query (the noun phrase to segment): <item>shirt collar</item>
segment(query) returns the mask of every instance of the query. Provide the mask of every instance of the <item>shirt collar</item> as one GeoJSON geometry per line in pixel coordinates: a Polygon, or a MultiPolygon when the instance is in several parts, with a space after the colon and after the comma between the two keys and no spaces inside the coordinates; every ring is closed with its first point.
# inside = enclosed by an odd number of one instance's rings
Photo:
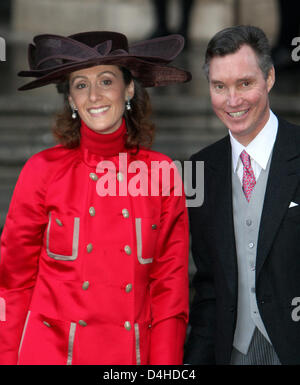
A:
{"type": "Polygon", "coordinates": [[[254,139],[245,147],[235,139],[232,135],[230,131],[229,132],[232,150],[232,160],[233,170],[236,171],[238,164],[239,158],[242,151],[245,150],[250,156],[253,159],[265,170],[275,142],[278,129],[278,119],[270,109],[270,115],[268,121],[264,127],[254,139]]]}

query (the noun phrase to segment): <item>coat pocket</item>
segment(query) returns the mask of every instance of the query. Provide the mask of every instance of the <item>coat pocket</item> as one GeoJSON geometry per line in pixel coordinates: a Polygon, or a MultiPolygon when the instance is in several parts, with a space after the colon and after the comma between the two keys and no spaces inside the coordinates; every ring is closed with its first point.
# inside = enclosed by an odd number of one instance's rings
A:
{"type": "Polygon", "coordinates": [[[72,365],[74,344],[76,328],[76,323],[68,321],[64,321],[51,318],[35,312],[30,312],[27,318],[23,334],[19,352],[19,365],[72,365]]]}
{"type": "Polygon", "coordinates": [[[80,225],[80,218],[76,217],[66,216],[58,216],[50,212],[49,215],[49,219],[46,236],[46,248],[48,256],[56,260],[71,261],[76,260],[78,256],[79,239],[80,225]]]}
{"type": "Polygon", "coordinates": [[[155,254],[158,236],[159,230],[159,226],[153,218],[135,218],[136,237],[137,245],[137,257],[140,264],[145,264],[152,263],[155,254]]]}

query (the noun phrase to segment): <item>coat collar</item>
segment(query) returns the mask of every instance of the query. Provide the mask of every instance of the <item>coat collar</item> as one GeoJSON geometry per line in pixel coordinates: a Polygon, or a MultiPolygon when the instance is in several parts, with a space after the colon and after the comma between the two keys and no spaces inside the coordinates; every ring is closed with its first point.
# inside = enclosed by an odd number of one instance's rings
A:
{"type": "Polygon", "coordinates": [[[215,194],[213,198],[213,204],[214,210],[212,214],[217,227],[214,232],[215,236],[215,244],[218,245],[219,255],[221,256],[220,260],[227,280],[228,285],[233,295],[236,294],[237,286],[237,262],[234,230],[232,196],[232,178],[231,173],[232,165],[231,161],[232,157],[230,139],[228,134],[218,145],[218,147],[214,153],[214,159],[211,160],[207,166],[215,173],[213,180],[215,194]]]}
{"type": "Polygon", "coordinates": [[[83,150],[87,150],[89,153],[106,157],[117,155],[125,149],[126,134],[126,125],[124,117],[120,126],[114,133],[104,134],[98,133],[92,130],[81,120],[80,136],[81,134],[80,146],[83,150]]]}
{"type": "Polygon", "coordinates": [[[123,118],[121,126],[114,132],[110,134],[99,134],[93,131],[82,121],[80,132],[81,133],[80,146],[79,146],[82,158],[85,164],[92,168],[96,168],[100,161],[109,160],[104,164],[109,168],[111,164],[111,167],[118,170],[120,161],[119,154],[123,153],[128,155],[128,160],[137,153],[136,148],[130,149],[126,148],[126,142],[127,132],[125,119],[123,118]]]}

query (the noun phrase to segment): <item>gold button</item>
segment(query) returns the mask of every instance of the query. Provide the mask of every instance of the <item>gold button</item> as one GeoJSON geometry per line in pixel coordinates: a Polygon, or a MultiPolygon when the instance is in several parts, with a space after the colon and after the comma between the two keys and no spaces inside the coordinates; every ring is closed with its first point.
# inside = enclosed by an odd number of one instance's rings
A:
{"type": "Polygon", "coordinates": [[[89,253],[93,250],[93,246],[91,243],[87,245],[87,252],[89,253]]]}
{"type": "Polygon", "coordinates": [[[126,321],[124,324],[124,328],[129,331],[131,330],[131,325],[129,321],[126,321]]]}
{"type": "Polygon", "coordinates": [[[129,255],[131,254],[131,250],[130,246],[126,245],[124,248],[126,254],[129,255]]]}
{"type": "Polygon", "coordinates": [[[123,217],[125,218],[129,218],[129,211],[127,209],[123,209],[122,212],[123,217]]]}
{"type": "Polygon", "coordinates": [[[89,285],[89,281],[85,281],[82,286],[83,291],[84,290],[87,290],[88,289],[90,284],[89,285]]]}
{"type": "Polygon", "coordinates": [[[90,179],[94,180],[92,181],[97,181],[98,180],[98,176],[94,173],[90,173],[89,175],[90,179]]]}
{"type": "Polygon", "coordinates": [[[117,175],[117,179],[120,183],[121,182],[124,180],[124,177],[122,173],[120,172],[118,172],[117,175]]]}
{"type": "Polygon", "coordinates": [[[125,288],[126,293],[128,293],[132,291],[132,284],[127,284],[125,288]]]}
{"type": "Polygon", "coordinates": [[[45,325],[50,328],[51,326],[47,321],[43,321],[44,325],[45,325]]]}
{"type": "Polygon", "coordinates": [[[80,325],[84,327],[88,325],[87,324],[84,320],[80,320],[78,321],[79,325],[80,325]]]}
{"type": "Polygon", "coordinates": [[[57,218],[55,219],[56,223],[60,226],[63,226],[62,222],[57,218]]]}
{"type": "Polygon", "coordinates": [[[90,207],[89,210],[89,212],[92,217],[95,216],[96,212],[95,213],[95,208],[94,207],[90,207]]]}
{"type": "Polygon", "coordinates": [[[153,230],[156,230],[157,229],[157,225],[155,224],[153,224],[152,227],[153,230]]]}

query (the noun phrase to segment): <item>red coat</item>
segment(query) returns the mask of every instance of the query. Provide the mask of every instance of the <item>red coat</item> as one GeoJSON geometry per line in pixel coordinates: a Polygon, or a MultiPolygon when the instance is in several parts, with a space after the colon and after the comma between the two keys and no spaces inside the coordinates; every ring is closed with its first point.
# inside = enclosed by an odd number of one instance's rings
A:
{"type": "MultiPolygon", "coordinates": [[[[93,143],[82,140],[80,148],[68,149],[60,145],[36,154],[26,164],[21,173],[14,192],[1,240],[0,289],[0,364],[178,364],[182,362],[183,347],[188,317],[188,222],[184,196],[175,196],[172,184],[170,196],[163,196],[161,189],[162,179],[160,175],[159,196],[98,196],[107,184],[102,184],[104,175],[110,175],[110,182],[115,182],[116,188],[134,186],[133,179],[138,173],[130,173],[125,169],[119,174],[119,157],[110,155],[111,144],[96,153],[93,143]],[[99,162],[103,160],[112,162],[105,165],[112,171],[101,169],[99,162]]],[[[148,171],[143,171],[149,182],[151,177],[151,161],[171,161],[165,155],[142,148],[135,156],[122,147],[122,154],[126,154],[128,166],[133,170],[137,160],[142,161],[148,166],[148,171]]],[[[113,143],[117,137],[112,134],[113,143]]]]}

